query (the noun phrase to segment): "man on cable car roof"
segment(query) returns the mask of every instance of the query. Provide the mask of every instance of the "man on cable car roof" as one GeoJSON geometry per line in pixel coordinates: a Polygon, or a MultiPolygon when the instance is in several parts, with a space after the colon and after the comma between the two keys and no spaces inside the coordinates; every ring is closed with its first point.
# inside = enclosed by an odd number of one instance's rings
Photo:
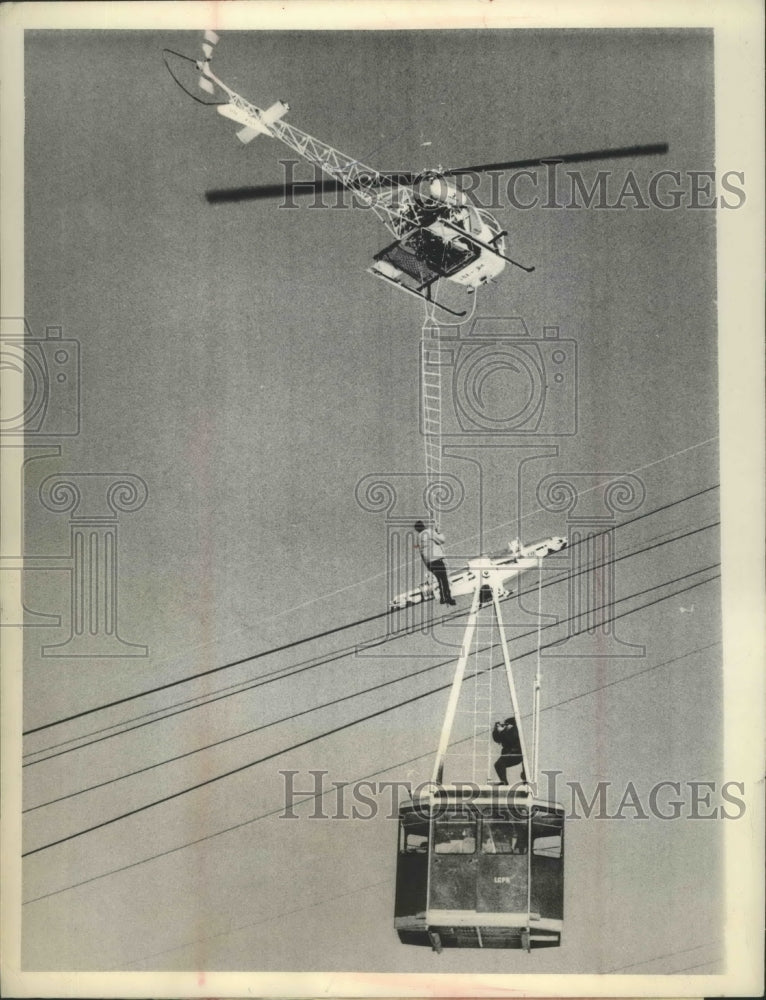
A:
{"type": "Polygon", "coordinates": [[[444,551],[443,544],[445,540],[444,536],[437,527],[427,528],[423,521],[419,520],[414,524],[414,528],[418,535],[418,541],[416,545],[420,552],[421,558],[429,571],[435,575],[439,586],[441,604],[455,605],[456,603],[452,597],[446,566],[444,560],[444,551]]]}
{"type": "Polygon", "coordinates": [[[519,731],[513,716],[506,719],[504,723],[496,722],[492,732],[492,739],[501,746],[501,754],[494,766],[501,784],[508,785],[507,774],[508,768],[521,764],[520,780],[526,782],[519,731]]]}

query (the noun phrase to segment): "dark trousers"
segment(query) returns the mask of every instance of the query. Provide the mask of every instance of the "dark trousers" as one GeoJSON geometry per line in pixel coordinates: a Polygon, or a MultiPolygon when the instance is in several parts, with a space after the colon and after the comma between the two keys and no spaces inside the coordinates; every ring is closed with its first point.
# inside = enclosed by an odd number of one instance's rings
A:
{"type": "Polygon", "coordinates": [[[523,766],[523,756],[519,753],[505,753],[504,751],[495,763],[495,770],[501,783],[505,785],[509,784],[507,777],[507,769],[515,766],[521,764],[522,766],[520,778],[522,782],[526,781],[526,778],[523,766]]]}
{"type": "Polygon", "coordinates": [[[437,559],[428,563],[428,568],[436,577],[439,588],[441,601],[444,602],[452,600],[447,571],[445,564],[443,559],[437,559]]]}

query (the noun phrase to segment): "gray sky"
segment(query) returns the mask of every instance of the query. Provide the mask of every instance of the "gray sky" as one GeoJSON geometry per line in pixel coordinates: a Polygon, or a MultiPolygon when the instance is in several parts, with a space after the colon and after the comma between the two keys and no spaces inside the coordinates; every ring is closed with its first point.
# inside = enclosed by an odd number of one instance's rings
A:
{"type": "MultiPolygon", "coordinates": [[[[25,668],[25,729],[385,610],[385,522],[356,503],[355,486],[366,475],[423,472],[418,424],[419,305],[364,272],[373,254],[391,240],[369,212],[278,209],[272,201],[211,207],[205,189],[278,181],[285,149],[266,137],[241,150],[229,123],[185,97],[165,72],[162,47],[197,54],[199,33],[54,32],[26,36],[26,315],[35,332],[59,324],[82,350],[82,430],[57,459],[31,463],[27,476],[27,551],[67,552],[68,521],[41,508],[36,489],[53,472],[130,472],[148,483],[148,504],[119,521],[119,627],[122,638],[150,646],[148,659],[50,660],[30,643],[25,668]]],[[[327,768],[331,780],[428,778],[446,697],[444,691],[28,858],[24,879],[24,907],[24,965],[31,969],[236,969],[536,972],[717,972],[723,951],[719,821],[572,821],[568,826],[563,947],[539,953],[430,952],[400,945],[392,929],[396,825],[383,817],[369,822],[278,819],[284,769],[327,768]]],[[[712,38],[700,32],[460,32],[448,33],[231,33],[221,36],[214,68],[230,85],[260,105],[288,99],[291,123],[385,170],[446,167],[666,140],[671,152],[661,161],[623,161],[615,171],[713,170],[712,38]]],[[[508,271],[478,301],[483,317],[521,316],[536,339],[551,324],[577,343],[578,433],[558,440],[559,454],[527,465],[517,492],[512,455],[494,453],[484,460],[481,511],[474,464],[453,456],[444,467],[466,484],[467,503],[441,520],[456,562],[473,551],[481,512],[487,545],[566,532],[560,515],[538,510],[536,484],[549,473],[637,473],[647,490],[641,513],[717,484],[715,215],[705,211],[514,211],[498,211],[518,259],[537,265],[534,275],[508,271]]],[[[719,594],[716,581],[618,622],[620,640],[646,646],[646,658],[545,657],[542,763],[590,789],[600,780],[648,789],[659,780],[722,780],[721,742],[719,594]]],[[[34,848],[449,682],[452,666],[413,676],[432,661],[426,640],[402,639],[380,656],[348,657],[26,769],[25,805],[35,805],[387,681],[398,682],[26,815],[25,849],[34,848]]],[[[24,748],[31,752],[383,633],[383,620],[36,734],[24,748]]],[[[617,564],[618,599],[718,562],[718,534],[713,529],[617,564]]],[[[617,532],[618,556],[718,520],[715,491],[617,532]]],[[[29,580],[31,603],[65,618],[45,642],[66,639],[69,594],[63,573],[29,580]]],[[[546,590],[546,613],[568,615],[566,585],[546,590]]],[[[525,658],[518,674],[528,702],[533,657],[525,658]]]]}

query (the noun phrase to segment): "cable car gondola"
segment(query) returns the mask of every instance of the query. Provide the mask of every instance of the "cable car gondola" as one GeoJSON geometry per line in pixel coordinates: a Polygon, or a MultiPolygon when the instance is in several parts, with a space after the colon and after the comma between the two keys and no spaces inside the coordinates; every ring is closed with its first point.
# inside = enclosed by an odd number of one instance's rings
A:
{"type": "Polygon", "coordinates": [[[431,946],[435,951],[455,947],[502,948],[531,948],[559,946],[563,925],[563,852],[564,810],[560,805],[535,799],[528,790],[491,786],[477,790],[460,786],[442,786],[401,806],[399,814],[399,839],[394,926],[402,943],[431,946]]]}
{"type": "MultiPolygon", "coordinates": [[[[560,804],[535,797],[538,764],[540,681],[539,628],[537,669],[534,687],[532,760],[527,755],[512,669],[500,611],[502,584],[489,558],[475,564],[476,584],[448,702],[431,783],[399,808],[399,822],[394,927],[402,944],[431,946],[435,951],[458,947],[533,949],[560,946],[563,927],[564,809],[560,804]],[[444,765],[467,663],[479,617],[494,611],[510,698],[518,728],[523,778],[530,774],[533,780],[515,785],[478,785],[470,781],[443,784],[444,765]],[[482,594],[489,588],[493,602],[482,609],[482,594]]],[[[483,677],[491,681],[494,664],[479,672],[477,663],[474,685],[483,677]]],[[[491,713],[491,686],[483,696],[491,713]]],[[[538,556],[540,582],[542,555],[538,556]]],[[[474,740],[478,731],[474,715],[474,740]]],[[[480,691],[474,690],[474,706],[480,691]]]]}

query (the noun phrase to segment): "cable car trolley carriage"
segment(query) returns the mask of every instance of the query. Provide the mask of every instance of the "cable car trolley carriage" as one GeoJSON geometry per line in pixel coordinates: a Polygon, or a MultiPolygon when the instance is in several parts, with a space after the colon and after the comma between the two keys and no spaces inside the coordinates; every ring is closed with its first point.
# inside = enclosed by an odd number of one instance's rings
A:
{"type": "MultiPolygon", "coordinates": [[[[467,565],[449,576],[450,590],[453,596],[465,596],[473,593],[479,574],[483,574],[482,585],[484,594],[488,593],[493,583],[500,586],[500,597],[509,596],[511,583],[528,570],[537,567],[539,560],[552,553],[559,552],[567,547],[567,538],[554,536],[524,545],[517,538],[509,542],[507,551],[470,560],[467,565]]],[[[434,599],[439,591],[435,581],[429,580],[414,588],[397,595],[391,600],[391,609],[397,610],[434,599]]]]}
{"type": "MultiPolygon", "coordinates": [[[[537,667],[533,687],[532,738],[529,753],[522,728],[515,683],[499,605],[506,592],[492,559],[476,560],[474,593],[447,705],[431,781],[399,808],[394,928],[403,944],[431,946],[438,953],[444,948],[514,948],[527,950],[560,945],[563,927],[564,847],[564,807],[536,796],[538,766],[541,675],[540,660],[540,624],[538,630],[537,667]],[[502,760],[512,761],[507,766],[521,765],[521,780],[514,785],[469,781],[443,783],[446,754],[451,750],[450,738],[470,658],[475,664],[468,714],[473,716],[473,773],[476,778],[476,748],[482,743],[491,757],[491,737],[502,746],[498,776],[508,775],[502,760]],[[492,675],[496,667],[504,666],[512,710],[517,742],[510,751],[488,722],[492,715],[492,675]],[[471,651],[479,625],[497,629],[499,642],[471,651]],[[479,652],[491,652],[494,644],[502,648],[503,662],[479,668],[479,652]],[[491,593],[491,603],[485,604],[487,588],[491,593]]],[[[538,608],[541,604],[542,552],[538,554],[538,608]]]]}

